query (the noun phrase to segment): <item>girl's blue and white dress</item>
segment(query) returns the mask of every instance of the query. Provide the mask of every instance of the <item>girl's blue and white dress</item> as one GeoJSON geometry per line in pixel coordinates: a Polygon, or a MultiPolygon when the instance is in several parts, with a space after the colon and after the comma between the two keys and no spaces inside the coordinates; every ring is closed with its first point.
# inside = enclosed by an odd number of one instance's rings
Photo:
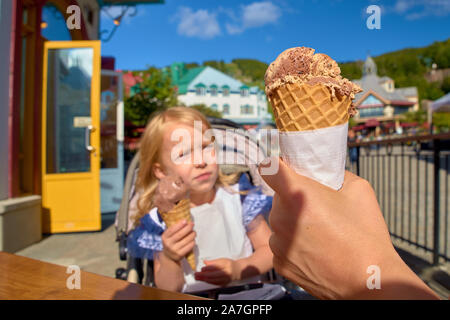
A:
{"type": "MultiPolygon", "coordinates": [[[[247,234],[251,222],[259,215],[267,215],[272,205],[272,197],[263,194],[259,188],[252,185],[244,173],[238,183],[230,188],[237,191],[247,191],[246,194],[231,192],[223,188],[218,188],[213,202],[191,208],[191,214],[194,224],[194,230],[197,235],[194,250],[198,272],[204,265],[204,260],[210,260],[222,258],[227,258],[235,260],[249,257],[253,252],[253,248],[247,234]]],[[[161,235],[166,228],[165,224],[158,213],[157,208],[153,208],[149,213],[142,218],[139,226],[130,232],[127,244],[129,254],[133,257],[152,259],[154,254],[163,250],[161,235]]],[[[212,289],[218,287],[202,281],[195,280],[194,272],[184,258],[182,264],[185,282],[182,292],[194,292],[212,289]]],[[[261,278],[258,276],[237,282],[233,282],[228,285],[232,286],[256,282],[261,278]]]]}

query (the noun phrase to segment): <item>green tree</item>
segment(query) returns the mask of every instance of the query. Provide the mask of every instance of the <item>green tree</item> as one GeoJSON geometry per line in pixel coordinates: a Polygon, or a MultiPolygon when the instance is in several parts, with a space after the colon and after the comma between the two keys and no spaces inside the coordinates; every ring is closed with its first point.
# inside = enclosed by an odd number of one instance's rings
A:
{"type": "Polygon", "coordinates": [[[218,70],[224,73],[227,73],[227,70],[226,65],[223,60],[219,61],[212,60],[210,61],[205,61],[203,64],[203,66],[209,66],[218,70]]]}
{"type": "Polygon", "coordinates": [[[136,125],[145,125],[153,112],[163,110],[169,107],[177,104],[177,98],[175,90],[171,85],[171,80],[169,76],[164,75],[162,71],[156,68],[152,67],[144,72],[143,81],[135,86],[134,89],[136,93],[132,96],[125,99],[124,106],[125,119],[136,125]]]}
{"type": "Polygon", "coordinates": [[[438,132],[446,132],[450,131],[450,113],[446,112],[435,112],[437,113],[433,113],[433,124],[438,130],[438,132]]]}
{"type": "Polygon", "coordinates": [[[402,118],[401,120],[405,122],[416,122],[420,125],[427,121],[427,113],[425,110],[419,109],[418,111],[406,112],[402,114],[402,118]]]}
{"type": "Polygon", "coordinates": [[[445,94],[450,92],[450,76],[449,76],[445,78],[444,79],[441,85],[441,89],[445,94]]]}
{"type": "Polygon", "coordinates": [[[362,61],[359,61],[355,62],[351,62],[339,63],[339,66],[341,70],[341,73],[342,77],[352,80],[356,79],[360,79],[362,76],[362,67],[363,63],[362,61]]]}
{"type": "Polygon", "coordinates": [[[210,108],[203,104],[197,104],[195,105],[189,106],[201,112],[206,116],[218,118],[222,118],[222,113],[216,110],[214,110],[210,108]]]}
{"type": "Polygon", "coordinates": [[[199,67],[198,63],[192,62],[190,63],[185,63],[185,68],[188,69],[199,67]]]}

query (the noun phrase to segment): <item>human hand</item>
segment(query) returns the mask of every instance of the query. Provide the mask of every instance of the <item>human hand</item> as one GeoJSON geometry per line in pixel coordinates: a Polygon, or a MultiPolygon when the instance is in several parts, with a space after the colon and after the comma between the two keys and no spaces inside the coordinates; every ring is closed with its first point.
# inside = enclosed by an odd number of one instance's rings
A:
{"type": "Polygon", "coordinates": [[[200,272],[195,272],[195,279],[199,281],[204,281],[208,283],[217,285],[221,286],[225,286],[232,281],[239,279],[239,270],[238,263],[234,260],[226,258],[219,258],[221,259],[209,260],[211,261],[204,260],[205,265],[200,272]]]}
{"type": "Polygon", "coordinates": [[[297,284],[316,297],[324,299],[370,299],[437,298],[432,292],[403,262],[393,247],[387,227],[379,207],[374,191],[368,182],[349,172],[346,172],[343,187],[336,191],[306,177],[299,175],[280,160],[272,158],[271,161],[279,161],[279,170],[277,174],[262,177],[276,193],[273,202],[269,222],[273,232],[269,243],[274,255],[274,268],[278,273],[297,284]],[[381,288],[369,290],[367,283],[371,275],[368,270],[369,265],[379,267],[381,288]]]}
{"type": "Polygon", "coordinates": [[[164,231],[161,237],[163,245],[163,252],[165,256],[174,261],[178,262],[184,258],[195,246],[195,240],[196,234],[193,230],[193,226],[194,226],[192,222],[187,223],[185,220],[183,220],[164,231]]]}

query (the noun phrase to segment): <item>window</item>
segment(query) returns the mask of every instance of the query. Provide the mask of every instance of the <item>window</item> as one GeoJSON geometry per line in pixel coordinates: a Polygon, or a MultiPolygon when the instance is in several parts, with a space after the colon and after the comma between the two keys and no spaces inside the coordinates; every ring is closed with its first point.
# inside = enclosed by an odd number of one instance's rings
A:
{"type": "Polygon", "coordinates": [[[242,85],[240,88],[240,93],[242,97],[248,97],[249,95],[249,87],[245,86],[247,85],[242,85]]]}
{"type": "Polygon", "coordinates": [[[211,96],[217,96],[218,90],[217,86],[215,85],[211,85],[210,88],[210,92],[211,96]]]}
{"type": "Polygon", "coordinates": [[[230,92],[230,90],[229,86],[226,85],[222,87],[222,94],[225,98],[225,96],[229,96],[230,92]]]}
{"type": "Polygon", "coordinates": [[[223,112],[222,110],[223,115],[228,115],[230,112],[230,108],[229,104],[224,104],[223,107],[223,112]]]}
{"type": "Polygon", "coordinates": [[[381,107],[377,107],[373,108],[360,108],[359,111],[360,117],[367,117],[382,116],[384,115],[383,110],[385,108],[381,107]]]}
{"type": "Polygon", "coordinates": [[[404,113],[408,111],[408,107],[401,107],[395,106],[394,109],[394,115],[396,115],[404,113]]]}
{"type": "Polygon", "coordinates": [[[241,108],[241,114],[245,115],[252,114],[253,114],[253,106],[249,105],[242,105],[241,108]]]}
{"type": "Polygon", "coordinates": [[[199,84],[195,86],[195,91],[196,95],[200,96],[204,96],[206,93],[206,88],[203,84],[199,84]]]}
{"type": "Polygon", "coordinates": [[[211,104],[211,109],[215,111],[219,110],[218,109],[218,108],[217,104],[213,104],[212,106],[211,104]]]}
{"type": "Polygon", "coordinates": [[[374,96],[370,94],[361,104],[363,106],[368,106],[370,105],[374,107],[379,107],[383,105],[383,102],[378,99],[374,96]]]}

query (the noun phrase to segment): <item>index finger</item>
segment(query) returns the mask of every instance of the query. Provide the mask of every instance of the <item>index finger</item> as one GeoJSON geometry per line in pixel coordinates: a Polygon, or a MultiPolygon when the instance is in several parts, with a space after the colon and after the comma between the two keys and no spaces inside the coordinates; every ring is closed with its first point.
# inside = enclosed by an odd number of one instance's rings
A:
{"type": "Polygon", "coordinates": [[[166,236],[169,237],[173,236],[176,233],[180,230],[187,225],[187,221],[183,219],[183,220],[173,225],[168,228],[167,228],[166,232],[166,236]]]}

